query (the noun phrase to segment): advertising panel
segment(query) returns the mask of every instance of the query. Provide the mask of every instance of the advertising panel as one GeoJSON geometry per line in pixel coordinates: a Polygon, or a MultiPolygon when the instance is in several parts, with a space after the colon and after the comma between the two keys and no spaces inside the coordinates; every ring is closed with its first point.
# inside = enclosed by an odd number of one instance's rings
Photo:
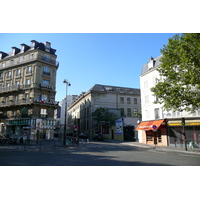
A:
{"type": "Polygon", "coordinates": [[[123,126],[123,122],[122,119],[118,119],[117,121],[116,119],[116,134],[118,135],[122,135],[123,133],[123,129],[122,131],[123,126]]]}

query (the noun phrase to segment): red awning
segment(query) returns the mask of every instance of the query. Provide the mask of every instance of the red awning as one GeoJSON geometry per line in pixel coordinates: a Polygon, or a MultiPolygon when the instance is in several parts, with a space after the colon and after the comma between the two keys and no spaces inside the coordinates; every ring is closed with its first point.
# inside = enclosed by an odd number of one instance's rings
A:
{"type": "Polygon", "coordinates": [[[141,122],[137,127],[135,130],[157,130],[164,121],[165,120],[158,120],[154,121],[149,121],[141,122]]]}

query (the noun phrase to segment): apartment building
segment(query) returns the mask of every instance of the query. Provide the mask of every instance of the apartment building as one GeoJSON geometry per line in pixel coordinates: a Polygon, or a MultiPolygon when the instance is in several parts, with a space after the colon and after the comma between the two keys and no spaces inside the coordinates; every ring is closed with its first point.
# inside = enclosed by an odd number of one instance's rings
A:
{"type": "MultiPolygon", "coordinates": [[[[90,137],[94,136],[95,132],[95,120],[92,116],[92,113],[97,109],[101,107],[110,109],[108,111],[115,113],[118,117],[123,119],[123,124],[128,131],[128,127],[132,127],[132,131],[137,125],[138,115],[141,111],[140,98],[140,89],[129,88],[96,84],[87,92],[81,94],[79,97],[68,109],[68,126],[70,127],[70,131],[74,131],[74,125],[78,125],[80,133],[81,131],[90,135],[90,137]]],[[[121,140],[124,140],[124,134],[120,135],[116,135],[116,130],[111,129],[103,135],[105,138],[121,140]]]]}
{"type": "Polygon", "coordinates": [[[142,72],[140,77],[141,97],[142,117],[142,121],[137,128],[139,137],[139,142],[151,144],[154,144],[155,141],[157,145],[167,146],[169,145],[173,146],[175,145],[184,146],[185,139],[181,122],[184,117],[186,121],[186,136],[188,143],[192,141],[199,145],[200,141],[200,109],[196,110],[197,111],[191,114],[185,111],[181,112],[175,110],[167,111],[164,109],[162,104],[153,104],[156,98],[151,91],[151,88],[155,86],[156,80],[160,78],[159,72],[155,69],[161,64],[160,59],[163,56],[161,55],[156,58],[151,57],[147,63],[142,67],[142,72]]]}
{"type": "Polygon", "coordinates": [[[27,134],[27,137],[31,139],[38,138],[44,138],[48,139],[53,137],[53,131],[55,126],[54,111],[58,106],[58,102],[55,102],[56,86],[56,74],[59,64],[56,59],[57,57],[55,49],[51,48],[51,42],[42,43],[32,39],[30,46],[25,44],[21,44],[21,48],[13,47],[11,53],[6,53],[0,50],[0,134],[5,134],[9,136],[13,134],[17,137],[23,134],[27,134]]]}

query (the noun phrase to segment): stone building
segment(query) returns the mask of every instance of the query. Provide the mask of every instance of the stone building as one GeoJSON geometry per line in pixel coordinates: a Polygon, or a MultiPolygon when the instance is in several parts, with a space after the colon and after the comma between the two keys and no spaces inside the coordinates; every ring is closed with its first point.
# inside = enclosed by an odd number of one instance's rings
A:
{"type": "MultiPolygon", "coordinates": [[[[96,83],[88,92],[82,93],[78,99],[68,108],[68,124],[72,132],[74,128],[74,125],[78,125],[79,132],[87,133],[92,138],[96,132],[95,127],[95,120],[92,115],[93,112],[100,107],[109,109],[109,111],[114,113],[123,120],[123,126],[127,128],[124,131],[130,132],[133,134],[134,127],[137,127],[138,115],[141,111],[140,98],[140,89],[122,87],[102,85],[96,83]]],[[[126,140],[125,132],[122,132],[122,134],[116,134],[116,129],[110,129],[104,132],[104,137],[110,139],[122,140],[126,140]]],[[[106,126],[106,124],[102,124],[102,126],[106,126]]]]}
{"type": "Polygon", "coordinates": [[[55,123],[54,118],[54,110],[58,107],[58,103],[55,101],[56,87],[56,74],[59,64],[56,60],[57,57],[55,49],[51,48],[51,43],[47,42],[43,44],[32,39],[31,45],[21,44],[21,48],[12,47],[12,52],[6,53],[0,50],[0,124],[0,134],[7,134],[9,137],[12,133],[17,137],[23,134],[27,134],[27,137],[31,139],[38,138],[45,138],[47,139],[52,138],[55,123]]]}

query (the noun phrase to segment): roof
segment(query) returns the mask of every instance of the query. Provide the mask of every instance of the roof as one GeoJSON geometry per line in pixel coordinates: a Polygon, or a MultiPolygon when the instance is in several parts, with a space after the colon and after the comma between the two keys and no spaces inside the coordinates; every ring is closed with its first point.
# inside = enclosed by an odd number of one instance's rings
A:
{"type": "Polygon", "coordinates": [[[150,60],[153,59],[154,63],[154,67],[152,68],[156,68],[161,64],[160,60],[162,56],[161,54],[160,56],[159,56],[155,58],[153,58],[151,57],[149,61],[148,62],[148,63],[147,62],[144,66],[143,64],[142,71],[141,75],[142,75],[152,69],[151,67],[149,70],[148,64],[150,60]]]}
{"type": "Polygon", "coordinates": [[[95,84],[89,91],[93,92],[97,91],[98,92],[116,93],[122,94],[133,95],[140,95],[140,89],[125,87],[113,86],[105,85],[95,84]]]}
{"type": "MultiPolygon", "coordinates": [[[[31,42],[35,42],[35,46],[33,48],[31,45],[29,46],[23,43],[24,44],[20,44],[25,47],[24,50],[24,52],[26,52],[30,50],[38,49],[46,52],[49,52],[50,54],[57,55],[55,54],[56,50],[50,47],[49,50],[50,51],[46,51],[46,48],[44,43],[38,42],[35,40],[31,40],[31,42]]],[[[22,53],[19,48],[15,47],[12,47],[12,49],[15,49],[15,54],[13,55],[12,52],[6,53],[2,51],[0,51],[0,52],[2,55],[2,57],[0,59],[2,59],[12,56],[14,56],[22,53]]]]}

